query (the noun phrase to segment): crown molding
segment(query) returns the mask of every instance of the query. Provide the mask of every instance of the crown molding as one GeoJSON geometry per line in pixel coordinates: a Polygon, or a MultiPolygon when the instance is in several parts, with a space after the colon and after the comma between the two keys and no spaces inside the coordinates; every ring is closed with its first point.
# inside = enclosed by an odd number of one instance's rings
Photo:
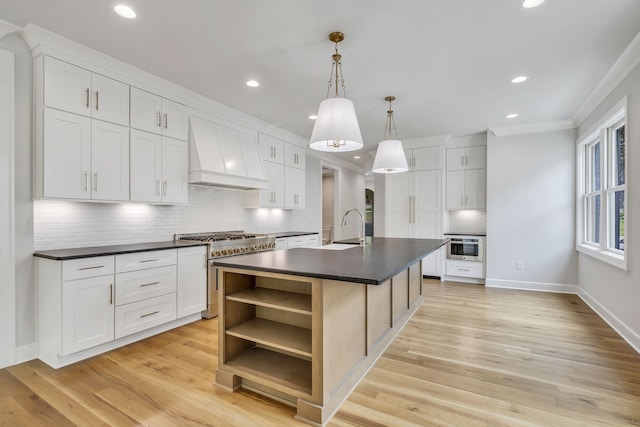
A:
{"type": "Polygon", "coordinates": [[[640,62],[640,33],[638,33],[616,61],[573,115],[572,120],[579,125],[598,107],[615,88],[640,62]]]}
{"type": "Polygon", "coordinates": [[[576,123],[572,120],[562,120],[556,121],[543,122],[527,124],[519,126],[505,127],[490,128],[487,130],[497,137],[505,136],[527,134],[539,133],[556,131],[572,129],[576,129],[576,123]]]}
{"type": "Polygon", "coordinates": [[[21,31],[21,28],[10,23],[2,20],[0,20],[0,39],[7,35],[8,34],[17,32],[21,31]]]}

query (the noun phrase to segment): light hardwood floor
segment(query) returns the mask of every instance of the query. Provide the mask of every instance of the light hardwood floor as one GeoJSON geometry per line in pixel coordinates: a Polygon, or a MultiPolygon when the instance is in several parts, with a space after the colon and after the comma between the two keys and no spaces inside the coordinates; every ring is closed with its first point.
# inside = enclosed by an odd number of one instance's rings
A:
{"type": "MultiPolygon", "coordinates": [[[[331,420],[331,426],[559,426],[640,425],[640,356],[576,296],[485,288],[477,285],[425,281],[425,302],[331,420]]],[[[76,425],[89,426],[303,426],[293,418],[294,409],[245,390],[232,394],[213,386],[217,346],[217,321],[209,320],[195,323],[55,371],[37,360],[0,370],[0,426],[76,425]]]]}

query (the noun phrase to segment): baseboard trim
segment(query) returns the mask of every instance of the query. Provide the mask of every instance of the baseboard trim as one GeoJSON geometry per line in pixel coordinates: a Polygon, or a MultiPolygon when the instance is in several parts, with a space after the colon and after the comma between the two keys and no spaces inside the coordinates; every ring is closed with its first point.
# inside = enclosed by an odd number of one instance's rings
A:
{"type": "Polygon", "coordinates": [[[25,345],[16,347],[16,357],[15,364],[23,363],[37,358],[37,347],[36,342],[25,345]]]}
{"type": "Polygon", "coordinates": [[[579,297],[611,327],[630,345],[640,354],[640,336],[636,333],[623,322],[580,287],[578,294],[579,297]]]}
{"type": "Polygon", "coordinates": [[[509,280],[493,279],[486,279],[485,284],[486,287],[512,289],[544,292],[572,294],[578,294],[580,288],[576,285],[563,284],[540,282],[530,282],[509,280]]]}

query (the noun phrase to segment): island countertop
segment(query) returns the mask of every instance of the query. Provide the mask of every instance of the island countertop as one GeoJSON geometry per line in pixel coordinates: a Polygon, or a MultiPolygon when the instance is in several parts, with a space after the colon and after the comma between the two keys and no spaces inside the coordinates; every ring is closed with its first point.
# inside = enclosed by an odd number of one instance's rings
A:
{"type": "Polygon", "coordinates": [[[379,285],[397,274],[404,269],[446,244],[447,239],[428,239],[382,238],[374,237],[369,245],[363,248],[358,245],[342,250],[325,250],[321,248],[297,248],[222,258],[216,260],[212,263],[216,266],[277,273],[367,284],[379,285]]]}

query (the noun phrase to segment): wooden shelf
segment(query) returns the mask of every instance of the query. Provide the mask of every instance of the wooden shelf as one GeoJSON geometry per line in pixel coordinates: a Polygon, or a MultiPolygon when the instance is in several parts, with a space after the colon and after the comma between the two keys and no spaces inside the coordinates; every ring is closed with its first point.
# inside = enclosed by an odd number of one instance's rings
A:
{"type": "Polygon", "coordinates": [[[273,308],[306,315],[311,315],[311,296],[309,295],[292,292],[277,290],[266,288],[250,288],[225,296],[229,300],[246,303],[261,306],[273,308]]]}
{"type": "Polygon", "coordinates": [[[265,349],[261,348],[254,348],[241,353],[225,364],[232,369],[239,369],[244,372],[253,374],[271,382],[281,385],[306,394],[311,395],[312,391],[312,374],[311,362],[265,349]]]}
{"type": "Polygon", "coordinates": [[[226,334],[258,343],[304,356],[312,357],[312,347],[311,330],[259,318],[253,318],[226,330],[226,334]]]}

